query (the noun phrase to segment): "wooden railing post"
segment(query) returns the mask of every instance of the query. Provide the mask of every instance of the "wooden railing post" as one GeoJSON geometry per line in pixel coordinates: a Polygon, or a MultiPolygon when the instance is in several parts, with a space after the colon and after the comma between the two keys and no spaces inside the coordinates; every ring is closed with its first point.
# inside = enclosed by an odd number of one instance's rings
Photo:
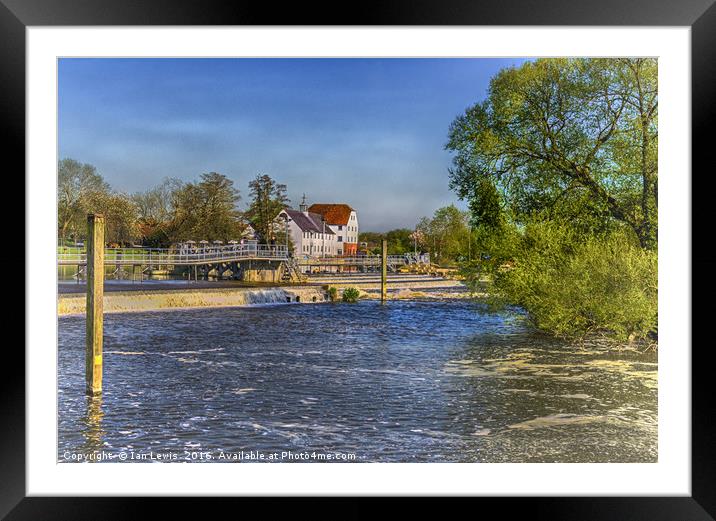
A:
{"type": "Polygon", "coordinates": [[[102,358],[103,336],[103,294],[104,272],[104,237],[105,225],[104,216],[97,214],[88,214],[87,219],[87,268],[86,325],[86,393],[91,396],[99,395],[102,391],[102,380],[103,362],[102,358]]]}
{"type": "Polygon", "coordinates": [[[383,238],[382,242],[381,263],[381,302],[385,302],[387,298],[387,240],[383,238]]]}

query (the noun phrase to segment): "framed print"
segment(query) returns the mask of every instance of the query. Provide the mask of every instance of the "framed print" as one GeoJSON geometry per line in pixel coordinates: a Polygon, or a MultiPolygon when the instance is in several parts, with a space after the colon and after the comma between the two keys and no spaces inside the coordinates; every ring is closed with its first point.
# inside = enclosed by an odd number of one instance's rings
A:
{"type": "Polygon", "coordinates": [[[317,8],[273,13],[254,6],[157,2],[143,4],[2,1],[3,125],[26,186],[26,345],[24,371],[9,371],[3,422],[3,514],[9,518],[103,518],[140,508],[133,496],[475,496],[550,518],[713,519],[714,513],[713,403],[702,331],[710,305],[691,296],[708,293],[713,259],[702,245],[707,232],[706,130],[713,118],[715,8],[710,1],[582,4],[555,1],[536,9],[526,1],[487,6],[465,1],[450,6],[396,4],[358,8],[351,20],[338,20],[317,8]]]}

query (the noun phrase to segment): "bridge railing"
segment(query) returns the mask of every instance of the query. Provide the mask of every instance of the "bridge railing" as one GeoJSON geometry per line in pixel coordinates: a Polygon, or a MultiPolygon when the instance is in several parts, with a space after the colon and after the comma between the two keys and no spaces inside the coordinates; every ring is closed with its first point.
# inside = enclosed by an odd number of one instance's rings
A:
{"type": "MultiPolygon", "coordinates": [[[[354,256],[350,257],[342,256],[336,256],[316,258],[306,257],[297,259],[298,263],[303,266],[312,265],[340,265],[363,266],[377,266],[381,265],[381,256],[377,255],[367,255],[365,256],[354,256]]],[[[430,264],[430,259],[429,254],[414,255],[413,253],[406,255],[387,255],[387,264],[392,265],[421,264],[430,264]]]]}
{"type": "MultiPolygon", "coordinates": [[[[148,265],[187,265],[237,260],[251,258],[273,260],[284,260],[288,258],[288,252],[285,245],[239,245],[219,247],[190,249],[109,248],[105,249],[105,264],[148,265]]],[[[58,263],[76,265],[86,264],[86,252],[58,253],[58,263]]]]}
{"type": "MultiPolygon", "coordinates": [[[[105,265],[188,265],[249,259],[285,260],[289,258],[286,245],[244,244],[244,245],[198,248],[165,249],[143,248],[105,248],[105,265]]],[[[377,255],[365,256],[340,256],[316,258],[296,257],[296,262],[302,266],[338,265],[357,266],[381,266],[381,257],[377,255]]],[[[404,255],[389,255],[387,261],[390,266],[412,264],[430,264],[429,254],[406,254],[404,255]]],[[[86,264],[86,251],[70,252],[60,252],[57,256],[59,264],[80,265],[86,264]]]]}

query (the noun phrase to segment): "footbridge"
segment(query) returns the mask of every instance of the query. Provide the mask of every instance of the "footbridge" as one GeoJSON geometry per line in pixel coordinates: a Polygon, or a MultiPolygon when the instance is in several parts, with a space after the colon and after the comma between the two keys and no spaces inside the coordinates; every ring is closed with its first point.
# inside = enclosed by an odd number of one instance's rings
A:
{"type": "MultiPolygon", "coordinates": [[[[286,261],[289,257],[286,246],[262,245],[253,245],[249,246],[228,246],[224,247],[190,250],[162,249],[136,248],[105,248],[104,261],[105,265],[180,266],[191,266],[253,260],[267,260],[286,261]]],[[[66,253],[58,252],[58,265],[86,265],[87,261],[86,251],[66,253]]]]}
{"type": "MultiPolygon", "coordinates": [[[[125,267],[130,267],[134,276],[134,272],[159,274],[173,272],[191,278],[215,276],[219,278],[227,276],[244,280],[287,281],[299,281],[304,279],[306,274],[320,272],[335,272],[356,273],[381,270],[381,255],[317,257],[293,257],[285,245],[249,244],[238,244],[225,246],[202,248],[158,249],[146,248],[106,248],[104,252],[104,265],[114,267],[118,271],[125,267]]],[[[387,255],[387,269],[396,272],[399,267],[407,265],[430,265],[429,255],[387,255]]],[[[58,265],[76,266],[80,275],[87,263],[87,253],[81,250],[69,251],[60,249],[57,256],[58,265]]]]}
{"type": "MultiPolygon", "coordinates": [[[[157,249],[143,248],[105,248],[104,253],[104,266],[114,268],[114,273],[120,275],[128,267],[131,271],[132,280],[137,278],[142,279],[144,274],[165,276],[172,275],[189,279],[228,278],[249,281],[278,282],[300,281],[302,276],[294,260],[290,257],[286,246],[253,244],[238,244],[229,246],[198,248],[157,249]]],[[[57,261],[59,266],[77,266],[77,272],[75,276],[79,281],[87,263],[86,251],[59,251],[57,261]]]]}
{"type": "MultiPolygon", "coordinates": [[[[291,259],[301,267],[381,267],[381,255],[354,256],[294,257],[288,254],[288,248],[284,245],[238,245],[213,248],[190,250],[137,248],[106,248],[104,254],[104,265],[189,266],[254,260],[257,261],[286,261],[291,259]]],[[[390,268],[413,264],[430,264],[430,257],[426,254],[417,255],[406,254],[404,255],[387,255],[387,263],[390,268]]],[[[87,256],[85,251],[65,252],[59,251],[57,258],[58,265],[86,266],[87,256]]]]}

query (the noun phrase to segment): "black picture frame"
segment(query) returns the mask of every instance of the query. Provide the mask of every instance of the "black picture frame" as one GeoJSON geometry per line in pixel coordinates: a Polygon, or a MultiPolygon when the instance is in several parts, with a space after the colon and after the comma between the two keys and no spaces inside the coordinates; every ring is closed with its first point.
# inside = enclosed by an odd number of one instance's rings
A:
{"type": "MultiPolygon", "coordinates": [[[[599,2],[580,0],[551,0],[545,3],[526,0],[504,0],[489,2],[470,0],[434,2],[404,0],[387,2],[345,4],[339,12],[339,3],[280,4],[238,1],[145,0],[0,0],[0,122],[5,147],[14,167],[5,173],[25,171],[25,30],[27,26],[81,25],[462,25],[690,26],[692,47],[692,278],[699,281],[692,291],[692,493],[691,497],[547,498],[482,498],[478,501],[500,508],[500,517],[510,518],[525,508],[532,517],[552,519],[707,520],[716,517],[716,451],[712,440],[716,439],[716,401],[710,385],[713,370],[707,359],[711,348],[704,335],[711,322],[709,300],[714,284],[712,276],[716,255],[709,251],[712,218],[707,199],[711,197],[714,176],[707,131],[716,122],[716,4],[711,0],[603,0],[599,2]]],[[[10,519],[94,519],[135,518],[147,513],[145,506],[133,498],[51,498],[25,497],[25,398],[24,357],[22,351],[6,341],[0,399],[0,515],[10,519]]],[[[164,498],[153,500],[166,517],[186,506],[182,500],[164,498]]],[[[358,506],[341,514],[372,514],[358,506]]],[[[212,499],[214,509],[226,500],[212,499]]],[[[330,515],[331,507],[319,507],[330,515]]],[[[687,357],[689,346],[683,346],[687,357]]]]}

